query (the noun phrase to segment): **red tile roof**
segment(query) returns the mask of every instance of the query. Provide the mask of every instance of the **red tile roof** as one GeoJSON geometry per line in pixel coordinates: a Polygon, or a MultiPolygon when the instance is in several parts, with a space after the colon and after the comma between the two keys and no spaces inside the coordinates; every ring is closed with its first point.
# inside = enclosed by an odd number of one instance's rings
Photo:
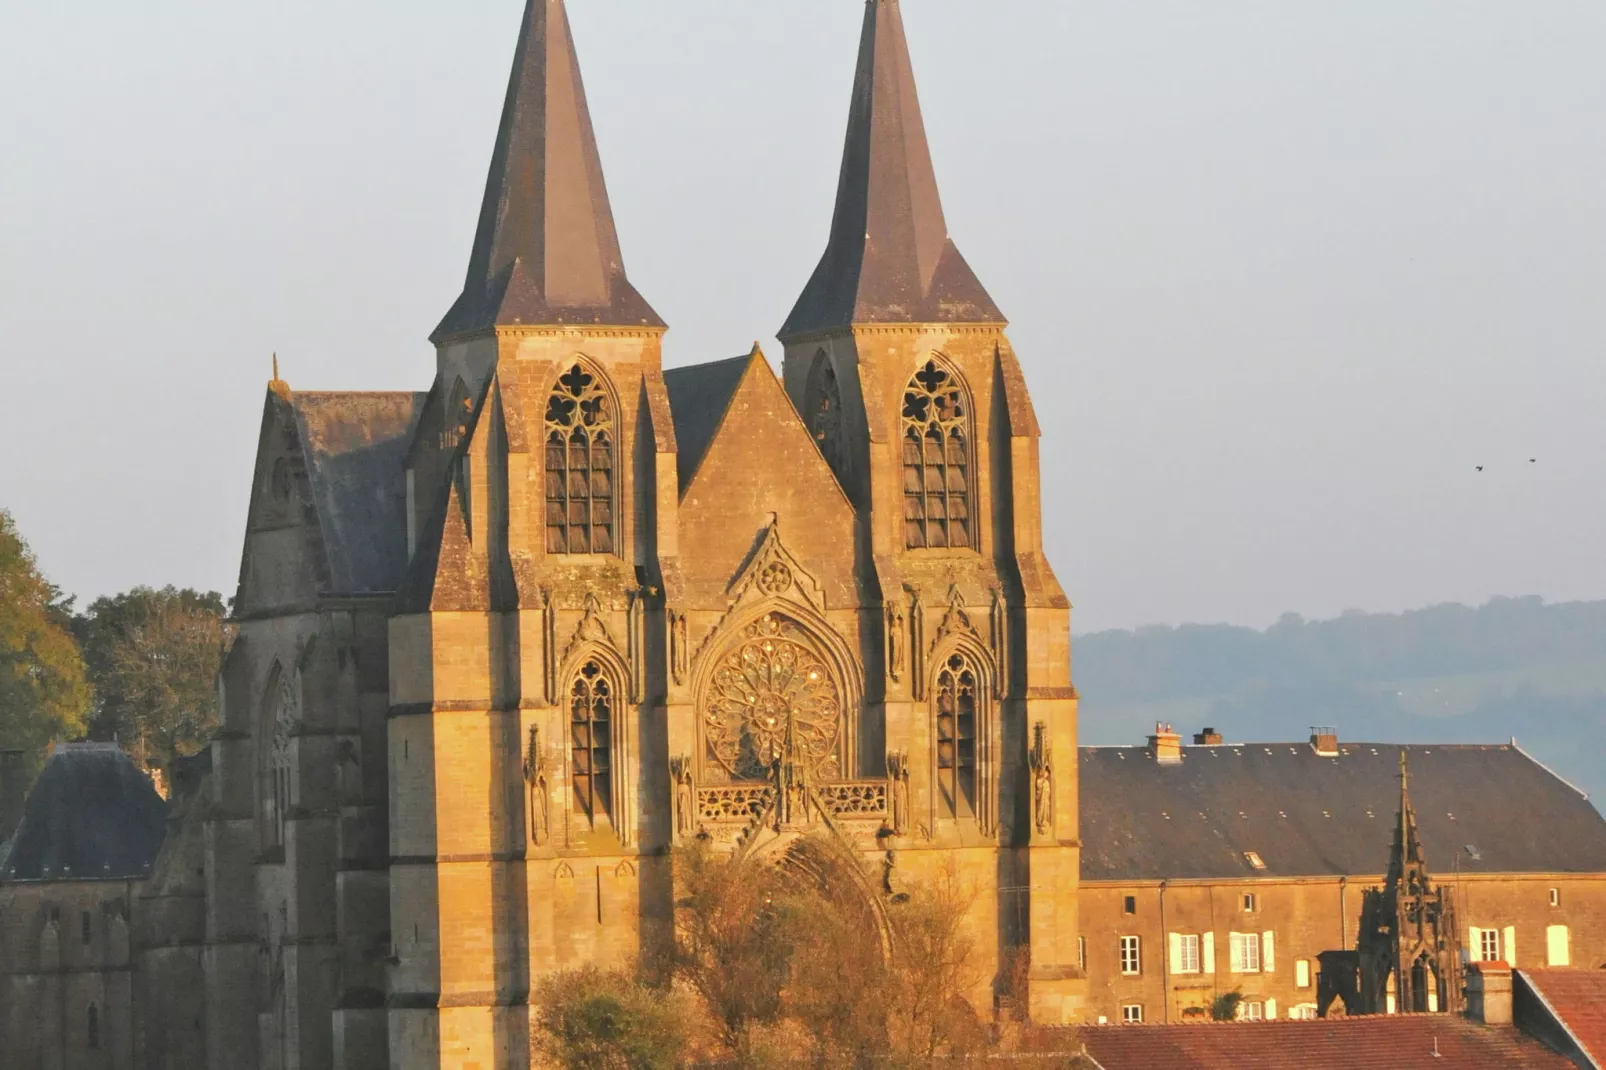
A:
{"type": "Polygon", "coordinates": [[[1569,968],[1519,970],[1520,976],[1541,999],[1596,1066],[1606,1065],[1606,971],[1569,968]]]}
{"type": "Polygon", "coordinates": [[[1573,1062],[1509,1027],[1488,1027],[1451,1015],[1393,1015],[1338,1019],[1171,1025],[1114,1025],[1086,1028],[1079,1034],[1090,1055],[1106,1070],[1355,1070],[1406,1070],[1412,1068],[1444,1070],[1575,1070],[1573,1062]]]}

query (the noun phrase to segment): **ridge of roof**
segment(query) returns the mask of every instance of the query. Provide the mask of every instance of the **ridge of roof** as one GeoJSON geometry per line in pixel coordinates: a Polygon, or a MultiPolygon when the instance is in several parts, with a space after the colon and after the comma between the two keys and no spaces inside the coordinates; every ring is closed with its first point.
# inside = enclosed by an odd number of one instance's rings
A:
{"type": "Polygon", "coordinates": [[[627,280],[569,21],[563,0],[527,0],[464,288],[432,336],[437,343],[449,337],[505,325],[601,324],[663,328],[664,323],[627,280]]]}
{"type": "Polygon", "coordinates": [[[833,220],[826,250],[780,333],[781,339],[863,323],[1003,323],[1005,319],[949,236],[929,148],[898,0],[869,0],[866,9],[833,220]]]}

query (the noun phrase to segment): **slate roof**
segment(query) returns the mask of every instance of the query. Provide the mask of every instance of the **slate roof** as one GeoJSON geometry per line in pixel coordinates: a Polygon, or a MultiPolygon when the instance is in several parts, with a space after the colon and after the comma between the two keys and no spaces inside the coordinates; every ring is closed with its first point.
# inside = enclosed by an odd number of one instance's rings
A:
{"type": "Polygon", "coordinates": [[[0,881],[125,879],[147,876],[163,840],[168,807],[147,778],[115,744],[65,744],[56,748],[31,790],[0,881]]]}
{"type": "Polygon", "coordinates": [[[405,463],[413,431],[427,394],[406,392],[296,392],[290,397],[329,561],[331,589],[336,593],[387,593],[396,590],[407,565],[405,463]]]}
{"type": "Polygon", "coordinates": [[[464,290],[435,332],[435,340],[502,324],[597,324],[662,327],[663,322],[627,280],[568,18],[562,0],[528,0],[493,156],[464,290]]]}
{"type": "Polygon", "coordinates": [[[834,215],[827,249],[780,333],[782,338],[859,323],[1004,323],[1004,317],[949,237],[930,154],[898,0],[871,0],[866,11],[834,215]]]}
{"type": "Polygon", "coordinates": [[[1103,1070],[1351,1070],[1357,1067],[1446,1070],[1574,1070],[1574,1064],[1511,1027],[1490,1027],[1451,1015],[1380,1015],[1338,1019],[1166,1025],[1113,1025],[1081,1029],[1077,1036],[1103,1070]]]}
{"type": "Polygon", "coordinates": [[[1516,986],[1525,985],[1540,1001],[1553,1020],[1565,1030],[1566,1035],[1593,1067],[1606,1066],[1606,971],[1564,968],[1526,969],[1514,972],[1516,986]]]}
{"type": "Polygon", "coordinates": [[[1408,752],[1411,792],[1430,872],[1447,877],[1458,864],[1461,873],[1606,872],[1606,822],[1588,799],[1514,746],[1407,746],[1360,743],[1341,744],[1339,757],[1319,757],[1307,742],[1184,747],[1181,764],[1159,764],[1148,747],[1085,747],[1079,753],[1083,881],[1118,881],[1384,874],[1387,868],[1399,797],[1399,753],[1408,752]],[[1254,851],[1266,866],[1257,870],[1244,855],[1254,851]]]}
{"type": "Polygon", "coordinates": [[[734,394],[752,360],[764,359],[756,347],[750,354],[713,362],[667,370],[663,374],[669,400],[678,453],[677,460],[680,492],[684,494],[713,439],[734,394]]]}

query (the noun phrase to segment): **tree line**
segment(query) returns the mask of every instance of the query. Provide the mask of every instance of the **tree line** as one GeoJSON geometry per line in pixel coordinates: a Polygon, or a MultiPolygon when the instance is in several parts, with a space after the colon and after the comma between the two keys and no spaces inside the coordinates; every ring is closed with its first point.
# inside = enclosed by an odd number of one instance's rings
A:
{"type": "Polygon", "coordinates": [[[137,587],[123,593],[97,598],[82,611],[45,577],[10,513],[0,508],[0,750],[22,751],[28,776],[38,773],[52,743],[90,740],[119,743],[142,767],[163,769],[176,758],[196,753],[207,744],[220,716],[216,677],[234,633],[222,595],[188,589],[137,587]]]}

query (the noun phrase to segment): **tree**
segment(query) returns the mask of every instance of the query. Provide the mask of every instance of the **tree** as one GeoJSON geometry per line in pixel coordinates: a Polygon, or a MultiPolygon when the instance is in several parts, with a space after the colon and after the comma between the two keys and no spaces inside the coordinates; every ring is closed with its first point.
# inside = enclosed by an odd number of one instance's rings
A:
{"type": "Polygon", "coordinates": [[[677,852],[675,860],[677,883],[677,936],[674,973],[702,999],[719,1032],[721,1041],[744,1063],[750,1062],[754,1026],[773,1024],[781,1017],[782,993],[789,976],[796,919],[796,903],[772,866],[748,865],[715,853],[701,843],[677,852]]]}
{"type": "Polygon", "coordinates": [[[974,1049],[982,1040],[982,1026],[966,997],[981,979],[975,963],[976,942],[966,927],[966,918],[974,901],[974,891],[964,886],[951,864],[932,881],[911,887],[907,899],[891,908],[894,943],[891,1013],[895,1044],[907,1058],[924,1061],[939,1054],[963,1054],[974,1049]]]}
{"type": "Polygon", "coordinates": [[[216,677],[233,634],[222,597],[214,592],[203,593],[169,587],[159,590],[141,586],[119,595],[97,599],[75,623],[98,699],[90,724],[93,738],[116,741],[139,762],[166,765],[176,757],[192,754],[206,744],[219,719],[216,677]]]}
{"type": "Polygon", "coordinates": [[[40,574],[35,557],[21,537],[10,513],[0,508],[0,748],[27,750],[25,766],[30,777],[41,765],[45,749],[52,740],[79,736],[93,697],[81,653],[70,630],[72,605],[40,574]]]}
{"type": "Polygon", "coordinates": [[[1211,1020],[1220,1022],[1235,1020],[1244,997],[1240,991],[1235,989],[1217,996],[1213,1001],[1210,1010],[1211,1020]]]}
{"type": "Polygon", "coordinates": [[[680,1064],[688,1047],[691,1017],[679,993],[654,989],[621,972],[605,972],[592,965],[548,976],[536,987],[538,1010],[536,1043],[540,1050],[557,1065],[575,1070],[668,1070],[680,1064]]]}

